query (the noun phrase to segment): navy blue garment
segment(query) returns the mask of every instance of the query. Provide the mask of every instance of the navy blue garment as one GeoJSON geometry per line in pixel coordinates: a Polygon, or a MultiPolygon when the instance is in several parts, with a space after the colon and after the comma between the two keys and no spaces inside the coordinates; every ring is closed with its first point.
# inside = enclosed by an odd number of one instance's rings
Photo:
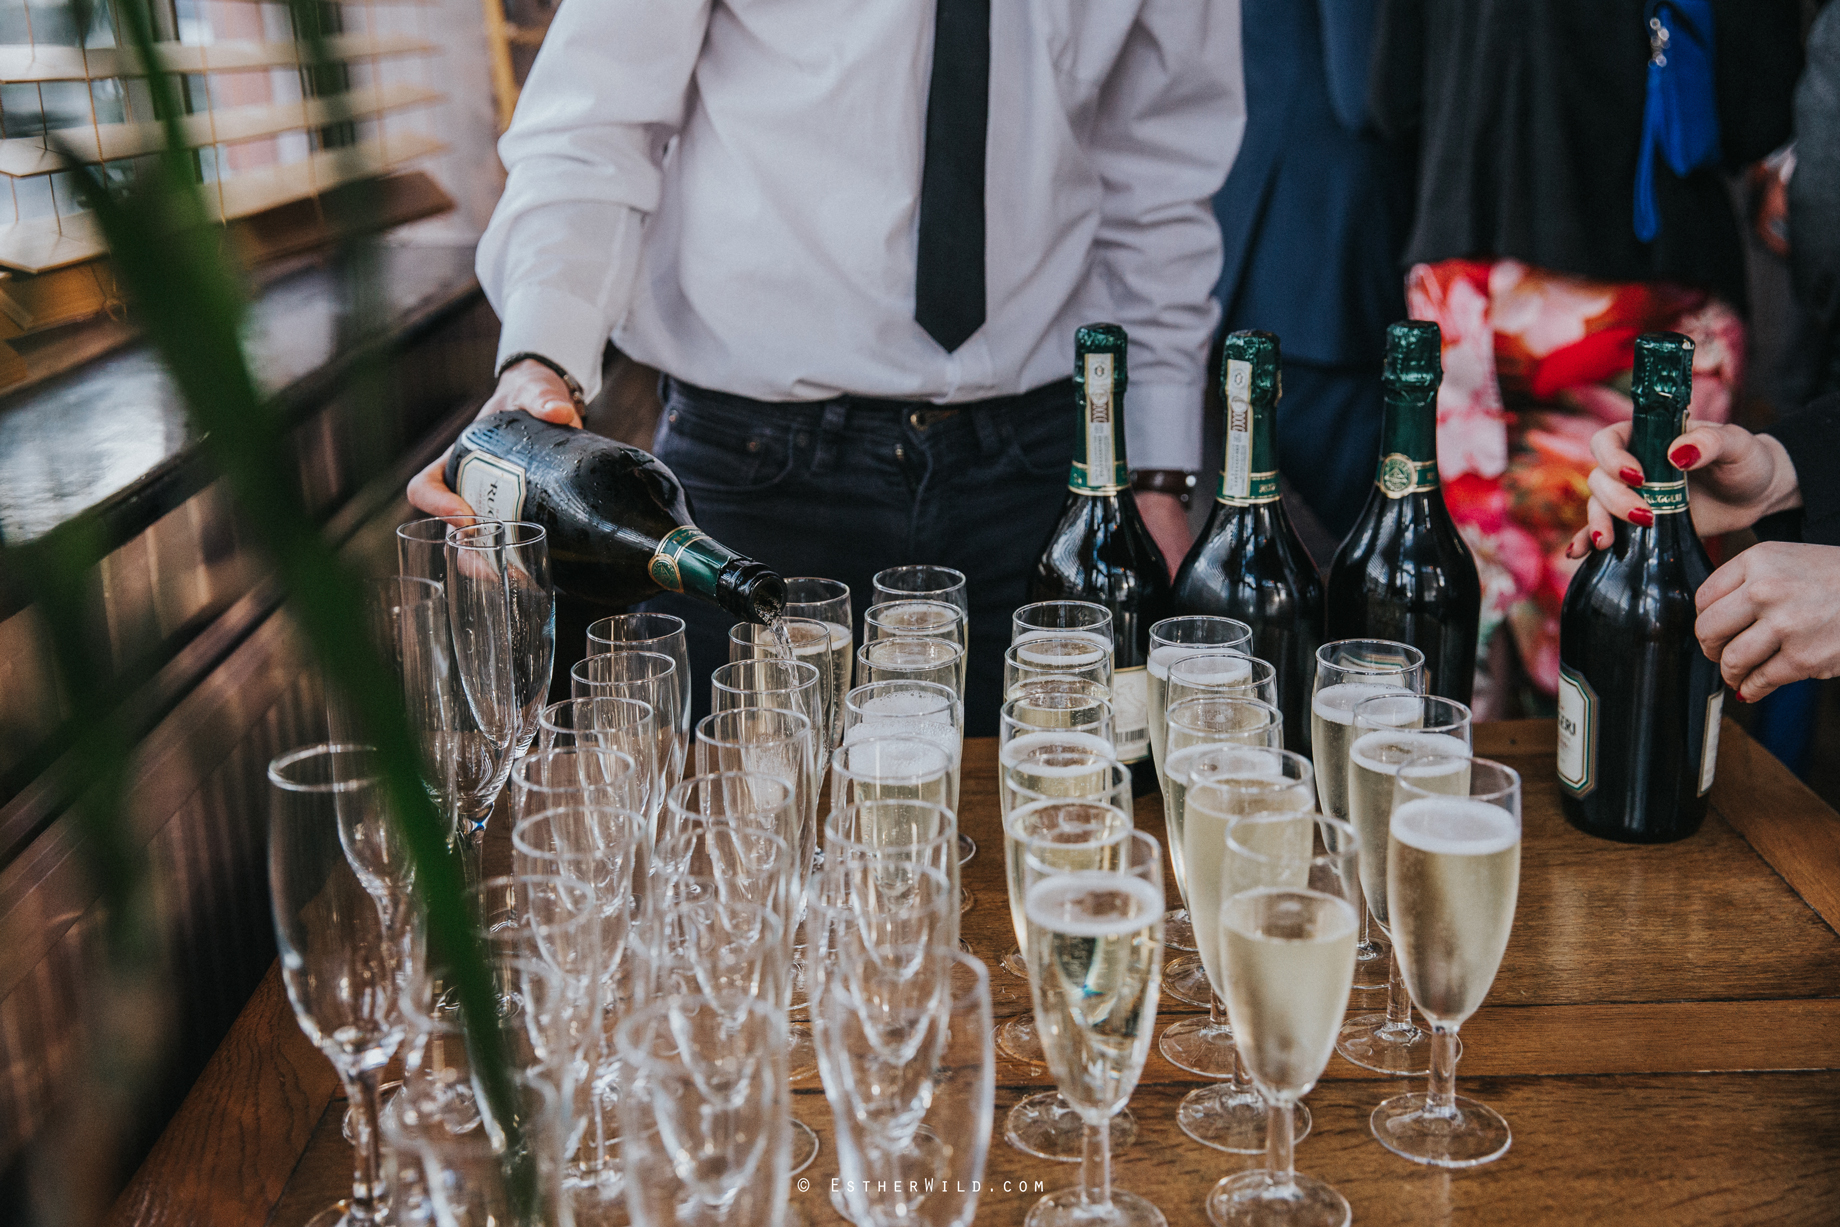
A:
{"type": "Polygon", "coordinates": [[[1371,482],[1380,425],[1379,377],[1386,325],[1405,316],[1401,252],[1408,219],[1409,177],[1365,121],[1376,0],[1242,0],[1242,32],[1248,123],[1236,164],[1213,204],[1223,232],[1226,256],[1217,295],[1223,303],[1225,329],[1259,328],[1279,334],[1284,356],[1284,393],[1278,420],[1281,471],[1338,538],[1351,527],[1371,482]]]}
{"type": "MultiPolygon", "coordinates": [[[[721,543],[776,569],[782,576],[824,576],[849,584],[859,644],[862,615],[872,599],[871,578],[885,567],[912,564],[944,565],[965,572],[971,605],[966,710],[968,736],[994,735],[1001,700],[1002,660],[1010,641],[1012,611],[1025,602],[1027,582],[1064,501],[1077,424],[1070,380],[1017,396],[948,407],[851,397],[803,404],[772,404],[667,380],[664,409],[653,451],[685,484],[697,525],[721,543]]],[[[645,605],[686,619],[698,718],[709,709],[708,674],[727,659],[731,616],[706,602],[665,594],[645,605]]]]}

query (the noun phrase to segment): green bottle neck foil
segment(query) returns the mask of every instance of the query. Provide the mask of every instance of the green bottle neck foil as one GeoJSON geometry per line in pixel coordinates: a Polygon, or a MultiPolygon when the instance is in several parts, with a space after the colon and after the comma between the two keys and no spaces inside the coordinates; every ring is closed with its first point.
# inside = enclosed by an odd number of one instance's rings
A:
{"type": "Polygon", "coordinates": [[[1418,321],[1407,321],[1389,326],[1383,381],[1385,387],[1381,448],[1375,483],[1387,497],[1396,499],[1438,488],[1436,421],[1437,392],[1441,381],[1441,333],[1435,324],[1418,321]]]}
{"type": "Polygon", "coordinates": [[[1126,369],[1127,338],[1123,329],[1115,325],[1099,324],[1080,327],[1076,334],[1076,361],[1074,381],[1081,408],[1082,436],[1069,476],[1069,490],[1091,496],[1117,494],[1129,485],[1122,426],[1123,399],[1127,382],[1126,369]]]}
{"type": "Polygon", "coordinates": [[[1637,341],[1631,391],[1633,414],[1630,448],[1646,478],[1638,491],[1655,515],[1678,514],[1688,510],[1686,475],[1669,460],[1668,448],[1686,427],[1692,387],[1691,376],[1694,346],[1691,339],[1678,333],[1644,333],[1637,341]]]}
{"type": "Polygon", "coordinates": [[[1231,506],[1247,506],[1277,501],[1280,497],[1276,440],[1276,405],[1282,391],[1276,338],[1267,333],[1237,332],[1228,336],[1223,354],[1222,391],[1225,408],[1225,453],[1216,496],[1217,502],[1231,506]]]}

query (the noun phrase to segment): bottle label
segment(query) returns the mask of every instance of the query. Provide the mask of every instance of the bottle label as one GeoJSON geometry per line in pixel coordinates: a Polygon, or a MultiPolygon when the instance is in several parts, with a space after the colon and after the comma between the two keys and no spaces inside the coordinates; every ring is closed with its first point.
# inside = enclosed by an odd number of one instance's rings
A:
{"type": "Polygon", "coordinates": [[[1255,414],[1250,399],[1253,364],[1242,360],[1229,360],[1226,364],[1227,427],[1226,452],[1216,500],[1233,506],[1274,501],[1279,497],[1277,471],[1253,472],[1255,414]]]}
{"type": "Polygon", "coordinates": [[[1118,455],[1116,436],[1118,409],[1114,396],[1115,355],[1109,353],[1088,353],[1083,356],[1085,462],[1075,461],[1069,484],[1074,491],[1086,494],[1111,494],[1119,492],[1128,484],[1128,474],[1118,455]]]}
{"type": "Polygon", "coordinates": [[[1412,494],[1438,489],[1437,460],[1415,461],[1405,454],[1396,452],[1381,457],[1375,482],[1387,497],[1397,499],[1412,494]]]}
{"type": "Polygon", "coordinates": [[[1651,510],[1657,515],[1682,513],[1688,510],[1687,484],[1684,478],[1678,481],[1658,483],[1645,483],[1639,487],[1639,492],[1651,510]]]}
{"type": "Polygon", "coordinates": [[[1708,698],[1706,709],[1699,776],[1698,795],[1704,795],[1713,784],[1716,770],[1717,755],[1722,718],[1722,707],[1725,691],[1721,684],[1708,698]]]}
{"type": "Polygon", "coordinates": [[[464,457],[457,467],[455,492],[472,507],[476,515],[483,518],[510,521],[521,519],[527,490],[527,476],[525,470],[509,461],[480,452],[473,452],[464,457]]]}
{"type": "Polygon", "coordinates": [[[1140,666],[1115,670],[1113,680],[1114,738],[1118,762],[1128,765],[1141,761],[1150,755],[1148,709],[1147,670],[1140,666]]]}
{"type": "Polygon", "coordinates": [[[1559,677],[1557,726],[1558,730],[1558,775],[1562,784],[1575,796],[1584,796],[1595,788],[1597,696],[1591,686],[1576,670],[1562,664],[1559,677]]]}
{"type": "Polygon", "coordinates": [[[720,567],[711,565],[711,561],[694,548],[699,542],[712,541],[710,537],[691,524],[675,528],[661,540],[649,564],[649,572],[652,579],[661,589],[682,594],[687,584],[697,591],[714,592],[720,567]]]}

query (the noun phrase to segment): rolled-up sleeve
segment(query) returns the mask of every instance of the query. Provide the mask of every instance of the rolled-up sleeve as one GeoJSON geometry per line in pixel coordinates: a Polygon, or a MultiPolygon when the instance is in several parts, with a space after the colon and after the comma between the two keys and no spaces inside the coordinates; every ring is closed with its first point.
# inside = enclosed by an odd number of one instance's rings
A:
{"type": "Polygon", "coordinates": [[[1118,317],[1131,336],[1127,453],[1136,468],[1201,468],[1201,418],[1208,348],[1221,310],[1210,292],[1220,274],[1223,253],[1220,231],[1209,202],[1227,177],[1245,129],[1239,0],[1146,0],[1102,91],[1091,148],[1103,182],[1105,203],[1094,251],[1118,317]]]}
{"type": "Polygon", "coordinates": [[[509,179],[477,249],[476,272],[502,323],[498,361],[522,352],[537,352],[565,367],[590,397],[598,389],[603,348],[631,302],[645,217],[658,206],[665,149],[682,122],[688,89],[709,20],[710,2],[660,4],[654,0],[564,0],[528,76],[510,127],[497,146],[509,179]]]}

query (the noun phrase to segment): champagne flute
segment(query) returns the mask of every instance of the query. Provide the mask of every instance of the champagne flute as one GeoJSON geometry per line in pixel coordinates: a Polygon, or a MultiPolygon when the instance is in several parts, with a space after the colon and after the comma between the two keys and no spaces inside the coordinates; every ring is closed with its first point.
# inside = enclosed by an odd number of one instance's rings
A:
{"type": "MultiPolygon", "coordinates": [[[[679,734],[680,722],[678,704],[681,694],[675,659],[663,653],[635,650],[625,650],[583,658],[570,668],[571,693],[574,698],[603,697],[637,699],[652,706],[655,716],[653,765],[652,774],[658,783],[654,794],[661,794],[681,778],[687,745],[679,734]]],[[[654,820],[658,806],[653,802],[654,820]]]]}
{"type": "Polygon", "coordinates": [[[1059,1088],[1080,1115],[1088,1133],[1078,1186],[1046,1194],[1029,1211],[1025,1227],[1102,1223],[1128,1227],[1165,1227],[1167,1219],[1148,1199],[1112,1186],[1110,1123],[1123,1110],[1141,1074],[1153,1033],[1162,957],[1162,851],[1153,836],[1134,830],[1128,837],[1123,863],[1112,870],[1057,872],[1047,865],[1029,886],[1024,904],[1030,929],[1031,987],[1037,1023],[1051,1072],[1059,1088]]]}
{"type": "MultiPolygon", "coordinates": [[[[1424,653],[1413,646],[1392,641],[1352,639],[1323,644],[1317,651],[1311,710],[1311,746],[1322,813],[1347,821],[1348,748],[1353,739],[1353,710],[1363,700],[1392,692],[1425,693],[1424,653]]],[[[1361,933],[1357,946],[1356,992],[1384,989],[1386,947],[1373,939],[1368,908],[1360,907],[1361,933]]]]}
{"type": "MultiPolygon", "coordinates": [[[[1397,695],[1364,699],[1354,710],[1355,737],[1350,747],[1348,794],[1351,823],[1361,835],[1360,867],[1362,892],[1371,921],[1390,936],[1386,902],[1387,833],[1395,800],[1395,780],[1401,764],[1422,753],[1439,753],[1465,759],[1471,752],[1471,712],[1464,704],[1433,696],[1397,695]]],[[[1412,1023],[1411,1007],[1395,950],[1389,954],[1387,1011],[1358,1015],[1347,1020],[1337,1040],[1337,1051],[1354,1064],[1379,1072],[1402,1076],[1420,1076],[1429,1073],[1430,1035],[1412,1023]]],[[[1468,791],[1468,771],[1460,768],[1438,782],[1451,793],[1468,791]]],[[[1415,781],[1423,788],[1434,783],[1427,777],[1415,781]]]]}
{"type": "MultiPolygon", "coordinates": [[[[1233,819],[1248,813],[1285,812],[1302,815],[1313,812],[1315,793],[1311,763],[1301,755],[1273,746],[1231,747],[1216,747],[1189,769],[1184,828],[1191,914],[1218,917],[1222,900],[1230,893],[1227,830],[1233,819]]],[[[1268,1107],[1247,1074],[1226,1012],[1230,986],[1219,924],[1197,928],[1201,956],[1214,996],[1208,1021],[1165,1045],[1197,1067],[1226,1079],[1188,1094],[1178,1106],[1178,1125],[1198,1142],[1231,1153],[1260,1153],[1271,1123],[1268,1107]]],[[[1307,1133],[1311,1125],[1307,1111],[1300,1107],[1299,1137],[1307,1133]]]]}
{"type": "Polygon", "coordinates": [[[822,744],[834,747],[841,725],[840,705],[850,680],[852,642],[847,628],[820,620],[784,616],[772,627],[745,622],[734,624],[729,633],[729,661],[784,658],[779,633],[783,632],[791,648],[793,659],[805,661],[819,667],[823,725],[817,730],[822,744]]]}
{"type": "Polygon", "coordinates": [[[1111,644],[1101,645],[1089,637],[1064,634],[1059,636],[1035,638],[1013,644],[1004,652],[1004,698],[1015,697],[1021,690],[1038,681],[1065,676],[1094,683],[1104,687],[1108,698],[1112,695],[1114,653],[1111,644]]]}
{"type": "MultiPolygon", "coordinates": [[[[833,646],[841,648],[839,672],[834,680],[834,693],[840,696],[846,694],[853,686],[853,623],[851,593],[848,585],[840,581],[819,577],[790,577],[785,580],[786,599],[780,612],[784,618],[803,618],[821,622],[829,630],[833,646]]],[[[828,745],[837,745],[842,734],[840,700],[837,722],[826,734],[828,745]]]]}
{"type": "Polygon", "coordinates": [[[949,686],[959,694],[966,651],[957,643],[945,638],[885,637],[866,641],[857,652],[857,675],[864,684],[895,680],[924,681],[949,686]]]}
{"type": "Polygon", "coordinates": [[[911,737],[935,742],[950,755],[951,763],[946,807],[957,813],[962,766],[963,720],[962,702],[949,687],[936,683],[899,680],[871,683],[853,688],[845,698],[843,745],[881,737],[911,737]]]}
{"type": "MultiPolygon", "coordinates": [[[[538,711],[547,703],[554,663],[555,615],[547,536],[542,525],[521,521],[482,521],[449,529],[448,548],[502,576],[507,603],[513,702],[518,729],[512,753],[519,756],[527,752],[536,736],[538,711]]],[[[466,575],[472,568],[464,563],[458,571],[466,575]]]]}
{"type": "Polygon", "coordinates": [[[1513,769],[1490,760],[1425,754],[1400,765],[1389,832],[1387,908],[1405,984],[1433,1032],[1429,1091],[1395,1096],[1375,1107],[1369,1126],[1384,1147],[1415,1162],[1446,1168],[1472,1167],[1498,1159],[1511,1145],[1511,1130],[1502,1115],[1484,1104],[1455,1094],[1455,1069],[1460,1052],[1458,1029],[1480,1005],[1491,986],[1507,944],[1518,895],[1521,834],[1521,780],[1513,769]],[[1469,786],[1453,796],[1448,790],[1450,778],[1467,766],[1469,786]]]}
{"type": "Polygon", "coordinates": [[[968,624],[969,610],[967,579],[963,573],[952,568],[932,565],[910,565],[887,568],[872,576],[873,597],[871,607],[902,600],[920,599],[941,601],[954,605],[964,613],[968,624]]]}
{"type": "Polygon", "coordinates": [[[365,1227],[382,1221],[385,1198],[378,1130],[380,1075],[403,1039],[406,1027],[400,1003],[401,953],[391,951],[377,902],[365,888],[344,851],[341,826],[359,814],[366,825],[391,821],[370,748],[332,743],[310,746],[277,757],[267,769],[271,792],[268,870],[273,916],[285,986],[301,1028],[332,1063],[353,1105],[354,1167],[351,1197],[315,1215],[309,1227],[365,1227]]]}
{"type": "Polygon", "coordinates": [[[1347,1201],[1327,1183],[1295,1172],[1292,1115],[1325,1068],[1350,990],[1358,925],[1358,834],[1345,822],[1292,812],[1247,814],[1233,821],[1227,833],[1229,894],[1218,911],[1230,987],[1228,1010],[1242,1056],[1272,1113],[1266,1166],[1221,1179],[1207,1198],[1208,1217],[1218,1227],[1345,1227],[1352,1219],[1347,1201]],[[1324,852],[1312,856],[1314,838],[1320,829],[1324,852]]]}
{"type": "Polygon", "coordinates": [[[692,676],[687,646],[686,625],[678,616],[662,613],[640,612],[607,616],[592,622],[587,629],[585,654],[591,656],[626,650],[650,651],[670,656],[676,664],[679,684],[679,731],[682,738],[688,738],[693,707],[692,676]]]}
{"type": "MultiPolygon", "coordinates": [[[[1234,619],[1209,615],[1187,615],[1160,620],[1151,626],[1151,645],[1146,667],[1149,721],[1152,753],[1160,781],[1164,770],[1165,740],[1165,715],[1169,702],[1166,695],[1170,666],[1177,661],[1198,654],[1250,656],[1252,633],[1250,625],[1234,619]]],[[[1184,942],[1179,949],[1193,949],[1191,938],[1184,934],[1176,934],[1184,942]]],[[[1166,918],[1166,943],[1170,939],[1167,931],[1173,918],[1166,918]]],[[[1188,924],[1186,917],[1174,923],[1188,924]]]]}
{"type": "MultiPolygon", "coordinates": [[[[1160,779],[1164,801],[1166,833],[1179,899],[1187,900],[1183,847],[1184,798],[1193,757],[1205,748],[1226,745],[1282,745],[1282,718],[1275,706],[1264,700],[1248,707],[1249,696],[1200,694],[1170,705],[1164,712],[1164,759],[1160,779]]],[[[1174,926],[1166,915],[1166,945],[1184,952],[1164,965],[1163,991],[1185,1004],[1206,1006],[1217,1015],[1220,1007],[1199,957],[1186,906],[1171,913],[1183,922],[1174,926]]],[[[1222,1050],[1230,1049],[1230,1040],[1222,1039],[1222,1050]]],[[[1191,1065],[1183,1065],[1192,1072],[1202,1072],[1191,1065]]],[[[1251,660],[1233,655],[1234,660],[1251,660]]]]}
{"type": "Polygon", "coordinates": [[[1211,694],[1251,698],[1277,706],[1276,668],[1269,662],[1250,656],[1208,653],[1180,657],[1171,664],[1166,682],[1166,708],[1186,699],[1211,694]]]}
{"type": "Polygon", "coordinates": [[[824,670],[806,660],[749,659],[720,664],[711,674],[711,711],[722,711],[740,708],[776,708],[800,712],[809,721],[813,732],[815,761],[821,767],[828,762],[833,747],[829,742],[829,728],[826,715],[824,670]]]}
{"type": "Polygon", "coordinates": [[[939,638],[957,644],[963,653],[959,661],[959,677],[956,689],[962,701],[969,647],[967,615],[955,605],[943,601],[911,600],[889,602],[872,607],[865,613],[864,642],[893,637],[922,638],[939,638]]]}
{"type": "Polygon", "coordinates": [[[1097,603],[1077,600],[1048,600],[1020,606],[1012,615],[1012,646],[1032,639],[1068,637],[1089,638],[1109,650],[1115,644],[1111,610],[1097,603]]]}

